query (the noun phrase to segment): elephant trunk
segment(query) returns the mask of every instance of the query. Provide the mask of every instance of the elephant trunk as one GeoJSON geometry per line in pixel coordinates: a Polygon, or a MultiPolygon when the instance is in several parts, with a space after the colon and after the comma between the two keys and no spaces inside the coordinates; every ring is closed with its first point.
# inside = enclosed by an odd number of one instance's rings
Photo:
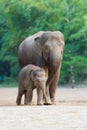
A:
{"type": "Polygon", "coordinates": [[[61,66],[61,62],[62,60],[61,56],[56,54],[57,55],[53,56],[55,58],[52,58],[50,62],[51,62],[49,68],[49,76],[47,81],[46,86],[50,85],[54,79],[55,75],[58,75],[59,76],[61,66]]]}
{"type": "Polygon", "coordinates": [[[51,84],[55,76],[55,74],[56,76],[60,68],[60,63],[58,63],[58,65],[54,67],[55,66],[51,66],[50,69],[49,76],[46,84],[47,86],[51,84]]]}

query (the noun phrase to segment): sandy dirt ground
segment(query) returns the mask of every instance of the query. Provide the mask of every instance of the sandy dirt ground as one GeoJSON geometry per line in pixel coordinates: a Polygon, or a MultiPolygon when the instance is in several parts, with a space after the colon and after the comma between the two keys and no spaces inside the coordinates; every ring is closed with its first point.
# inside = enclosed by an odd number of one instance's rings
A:
{"type": "MultiPolygon", "coordinates": [[[[28,129],[33,130],[87,130],[87,88],[73,88],[75,89],[69,88],[60,88],[60,86],[57,90],[56,95],[56,105],[42,106],[37,106],[36,103],[36,92],[34,89],[34,93],[33,102],[32,106],[26,106],[22,105],[20,106],[16,106],[16,103],[15,103],[17,95],[17,88],[0,88],[0,130],[30,130],[28,129]]],[[[23,100],[22,98],[22,104],[23,102],[24,98],[23,100]]]]}

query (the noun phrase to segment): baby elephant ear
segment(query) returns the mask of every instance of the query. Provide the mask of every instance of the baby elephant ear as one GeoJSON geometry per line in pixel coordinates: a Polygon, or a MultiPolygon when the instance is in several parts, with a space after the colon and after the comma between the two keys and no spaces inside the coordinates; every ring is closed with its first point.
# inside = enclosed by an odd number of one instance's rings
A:
{"type": "Polygon", "coordinates": [[[35,70],[31,70],[29,74],[30,79],[33,81],[34,79],[34,72],[33,71],[35,70]]]}

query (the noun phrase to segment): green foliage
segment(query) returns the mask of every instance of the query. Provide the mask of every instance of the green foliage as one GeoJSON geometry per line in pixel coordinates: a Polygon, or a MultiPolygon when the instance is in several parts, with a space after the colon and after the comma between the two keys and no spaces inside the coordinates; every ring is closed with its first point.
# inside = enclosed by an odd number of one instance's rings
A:
{"type": "Polygon", "coordinates": [[[0,0],[0,6],[1,4],[0,11],[0,58],[1,62],[8,61],[10,65],[11,77],[17,78],[18,73],[19,71],[17,55],[17,52],[19,44],[28,36],[33,34],[41,30],[52,30],[52,31],[56,30],[60,30],[64,34],[65,40],[65,45],[64,56],[61,71],[60,79],[60,83],[66,83],[71,82],[72,78],[71,70],[70,67],[73,66],[72,72],[73,71],[74,78],[77,82],[85,80],[87,77],[87,9],[86,4],[87,6],[87,0],[72,0],[74,1],[66,0],[50,0],[52,1],[46,0],[19,0],[21,1],[15,0],[0,0]]]}

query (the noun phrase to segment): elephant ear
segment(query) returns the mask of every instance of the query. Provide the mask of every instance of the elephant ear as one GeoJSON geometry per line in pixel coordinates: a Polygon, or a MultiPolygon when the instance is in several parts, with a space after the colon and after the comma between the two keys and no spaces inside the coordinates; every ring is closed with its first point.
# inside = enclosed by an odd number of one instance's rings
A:
{"type": "Polygon", "coordinates": [[[36,43],[39,43],[40,41],[40,37],[37,37],[34,39],[36,43]]]}
{"type": "Polygon", "coordinates": [[[33,71],[35,70],[31,70],[29,74],[30,79],[33,81],[34,81],[34,72],[33,71]]]}
{"type": "Polygon", "coordinates": [[[40,48],[41,48],[40,41],[40,37],[36,37],[34,40],[36,45],[40,48]]]}
{"type": "Polygon", "coordinates": [[[29,74],[31,80],[34,81],[36,80],[37,75],[37,71],[33,70],[31,70],[29,74]]]}

